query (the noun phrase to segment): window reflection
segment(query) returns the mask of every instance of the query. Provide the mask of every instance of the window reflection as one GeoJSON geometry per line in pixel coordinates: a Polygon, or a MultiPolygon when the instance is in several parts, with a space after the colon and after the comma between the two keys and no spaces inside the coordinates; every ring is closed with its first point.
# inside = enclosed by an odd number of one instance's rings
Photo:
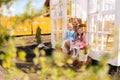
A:
{"type": "Polygon", "coordinates": [[[100,47],[102,47],[101,43],[102,45],[102,35],[100,34],[98,34],[98,48],[96,49],[101,50],[102,48],[100,47]]]}
{"type": "Polygon", "coordinates": [[[97,0],[89,0],[89,4],[88,2],[89,6],[89,13],[93,13],[97,12],[97,0]],[[91,7],[91,5],[92,5],[92,6],[91,7]]]}
{"type": "Polygon", "coordinates": [[[104,50],[107,51],[111,52],[113,49],[113,38],[114,40],[113,34],[107,34],[105,35],[104,36],[104,50]]]}
{"type": "Polygon", "coordinates": [[[62,30],[62,19],[56,19],[58,20],[54,20],[54,24],[55,30],[62,30]]]}
{"type": "Polygon", "coordinates": [[[96,38],[96,34],[92,33],[91,34],[91,47],[92,49],[96,49],[96,40],[97,42],[96,38]]]}
{"type": "Polygon", "coordinates": [[[105,26],[104,30],[106,33],[107,31],[109,35],[111,33],[112,34],[114,30],[114,18],[111,17],[114,15],[106,15],[105,17],[104,26],[105,26]]]}
{"type": "Polygon", "coordinates": [[[115,8],[115,0],[103,0],[103,11],[114,10],[115,8]]]}

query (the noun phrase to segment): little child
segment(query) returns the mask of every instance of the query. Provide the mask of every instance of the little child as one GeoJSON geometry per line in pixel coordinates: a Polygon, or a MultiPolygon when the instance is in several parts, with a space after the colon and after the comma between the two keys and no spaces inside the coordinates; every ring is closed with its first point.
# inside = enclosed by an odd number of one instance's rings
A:
{"type": "Polygon", "coordinates": [[[67,29],[64,36],[63,46],[63,50],[64,52],[69,52],[70,50],[70,45],[73,40],[74,42],[76,38],[75,33],[75,31],[73,29],[73,25],[70,23],[68,23],[67,29]],[[66,48],[66,51],[65,50],[66,48]]]}
{"type": "Polygon", "coordinates": [[[65,40],[75,40],[76,39],[75,36],[75,31],[73,29],[73,25],[70,23],[69,23],[66,31],[64,37],[65,40]]]}
{"type": "Polygon", "coordinates": [[[78,28],[77,31],[76,37],[76,41],[72,42],[71,44],[71,48],[73,52],[73,57],[77,57],[79,54],[80,50],[82,50],[86,48],[86,37],[84,33],[83,34],[83,29],[82,28],[78,28]]]}

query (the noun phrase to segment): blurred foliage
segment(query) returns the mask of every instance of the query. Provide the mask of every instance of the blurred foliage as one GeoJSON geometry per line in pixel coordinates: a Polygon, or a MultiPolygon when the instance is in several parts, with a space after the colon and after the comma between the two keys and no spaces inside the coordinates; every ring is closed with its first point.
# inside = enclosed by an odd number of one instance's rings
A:
{"type": "Polygon", "coordinates": [[[7,31],[4,27],[0,26],[0,46],[4,43],[2,42],[8,41],[9,37],[10,38],[8,33],[7,32],[7,31]]]}
{"type": "Polygon", "coordinates": [[[31,23],[32,21],[32,19],[39,16],[47,16],[45,14],[50,12],[48,7],[44,6],[41,10],[36,11],[32,8],[31,7],[31,2],[29,1],[26,6],[26,10],[24,11],[25,12],[20,15],[15,16],[19,19],[19,21],[23,22],[28,19],[28,21],[29,19],[31,23]]]}
{"type": "Polygon", "coordinates": [[[3,4],[10,6],[12,3],[13,2],[16,0],[0,0],[0,8],[2,5],[3,4]]]}
{"type": "Polygon", "coordinates": [[[31,7],[31,2],[28,2],[26,5],[26,10],[20,15],[18,15],[16,16],[19,21],[23,22],[28,19],[29,20],[32,22],[31,20],[36,16],[34,11],[31,7]]]}
{"type": "Polygon", "coordinates": [[[26,57],[25,59],[26,56],[26,53],[23,51],[19,51],[18,55],[18,59],[22,61],[26,61],[26,57]]]}
{"type": "Polygon", "coordinates": [[[44,6],[40,12],[41,15],[46,16],[46,14],[50,14],[50,10],[49,7],[44,6]]]}
{"type": "Polygon", "coordinates": [[[54,52],[53,53],[53,54],[51,58],[45,57],[45,55],[44,56],[39,54],[44,54],[46,53],[42,52],[37,49],[35,50],[36,52],[35,51],[36,57],[34,58],[34,62],[35,66],[36,64],[40,66],[42,68],[39,70],[37,70],[37,72],[39,80],[47,80],[45,79],[50,80],[89,80],[87,79],[92,80],[112,80],[108,74],[107,75],[108,71],[108,67],[105,62],[107,62],[104,60],[109,58],[105,55],[104,57],[103,55],[103,60],[101,60],[101,62],[96,66],[92,66],[87,69],[86,68],[85,66],[84,66],[77,70],[77,72],[73,71],[75,70],[73,69],[69,66],[73,64],[72,63],[74,60],[70,58],[66,57],[68,56],[60,50],[60,47],[58,47],[60,44],[58,44],[58,45],[54,52]]]}

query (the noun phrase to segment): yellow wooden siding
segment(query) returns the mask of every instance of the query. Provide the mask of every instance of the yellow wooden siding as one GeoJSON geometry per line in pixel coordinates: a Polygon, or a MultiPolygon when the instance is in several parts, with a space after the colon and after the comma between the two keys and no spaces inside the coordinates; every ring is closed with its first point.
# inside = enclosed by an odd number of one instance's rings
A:
{"type": "Polygon", "coordinates": [[[11,35],[17,36],[22,35],[31,35],[33,30],[33,34],[37,33],[36,32],[37,27],[40,27],[41,29],[41,34],[50,34],[51,33],[50,24],[50,18],[49,17],[41,18],[38,17],[33,19],[34,20],[30,23],[27,19],[26,21],[21,23],[22,24],[16,24],[18,25],[14,26],[15,23],[14,18],[2,17],[0,19],[1,23],[0,23],[3,27],[7,27],[6,28],[10,34],[11,35]]]}

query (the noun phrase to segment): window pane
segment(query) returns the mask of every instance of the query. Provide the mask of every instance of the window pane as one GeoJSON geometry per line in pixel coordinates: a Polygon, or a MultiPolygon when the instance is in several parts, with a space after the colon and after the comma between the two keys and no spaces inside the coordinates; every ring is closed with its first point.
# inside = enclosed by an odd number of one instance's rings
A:
{"type": "Polygon", "coordinates": [[[102,48],[106,51],[112,52],[113,48],[113,41],[114,37],[113,39],[113,34],[107,34],[105,35],[104,36],[104,48],[102,48]]]}
{"type": "Polygon", "coordinates": [[[88,6],[89,10],[88,8],[89,12],[89,13],[93,13],[97,12],[97,0],[89,0],[89,4],[88,2],[89,8],[88,6]]]}
{"type": "Polygon", "coordinates": [[[91,16],[89,20],[90,22],[90,30],[89,28],[90,32],[96,32],[97,20],[97,15],[93,15],[95,16],[91,16]]]}
{"type": "Polygon", "coordinates": [[[102,16],[100,14],[98,17],[98,31],[101,32],[102,30],[102,16]]]}
{"type": "Polygon", "coordinates": [[[114,28],[114,15],[110,14],[112,15],[105,15],[104,19],[105,17],[104,24],[104,32],[107,32],[109,34],[113,34],[114,28]]]}
{"type": "Polygon", "coordinates": [[[96,49],[96,40],[97,42],[96,38],[96,34],[92,33],[91,34],[91,47],[92,49],[96,49]]]}
{"type": "Polygon", "coordinates": [[[54,20],[54,26],[55,30],[62,30],[62,19],[56,19],[58,20],[54,20]]]}
{"type": "Polygon", "coordinates": [[[55,42],[62,40],[62,34],[63,36],[62,31],[54,31],[54,38],[55,42]]]}
{"type": "Polygon", "coordinates": [[[115,8],[115,0],[103,0],[103,11],[114,10],[115,8]]]}
{"type": "Polygon", "coordinates": [[[102,40],[102,35],[100,34],[98,34],[98,50],[101,50],[102,44],[101,46],[102,40]]]}
{"type": "Polygon", "coordinates": [[[68,0],[67,3],[67,14],[70,18],[71,17],[72,5],[72,0],[68,0]]]}

